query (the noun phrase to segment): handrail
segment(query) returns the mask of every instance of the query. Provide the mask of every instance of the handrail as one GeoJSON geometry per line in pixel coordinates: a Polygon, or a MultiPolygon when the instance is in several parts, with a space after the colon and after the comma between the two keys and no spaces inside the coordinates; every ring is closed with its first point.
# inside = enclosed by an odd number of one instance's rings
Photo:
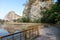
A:
{"type": "Polygon", "coordinates": [[[27,29],[29,30],[20,31],[22,32],[13,33],[8,35],[2,36],[0,36],[0,38],[3,38],[9,36],[20,33],[30,30],[32,29],[27,29]]]}
{"type": "MultiPolygon", "coordinates": [[[[0,36],[0,38],[1,40],[6,37],[13,36],[13,39],[12,40],[14,39],[14,36],[12,35],[21,34],[22,33],[24,38],[26,38],[23,40],[30,40],[39,35],[38,32],[39,34],[38,30],[38,27],[35,28],[34,26],[33,28],[25,30],[24,30],[20,32],[15,33],[3,36],[0,36]],[[28,37],[29,35],[29,39],[28,37]],[[32,35],[33,35],[33,36],[32,37],[32,35]]],[[[20,40],[22,40],[21,35],[19,35],[20,37],[19,36],[20,40]]],[[[8,39],[7,37],[6,40],[8,39]]],[[[18,38],[17,37],[17,39],[18,39],[18,38]]]]}

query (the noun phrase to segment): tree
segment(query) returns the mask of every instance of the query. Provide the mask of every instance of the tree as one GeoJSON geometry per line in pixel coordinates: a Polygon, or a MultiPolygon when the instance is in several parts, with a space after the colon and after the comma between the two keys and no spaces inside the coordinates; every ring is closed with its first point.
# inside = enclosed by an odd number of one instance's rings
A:
{"type": "Polygon", "coordinates": [[[60,0],[56,0],[58,1],[58,4],[60,4],[60,0]]]}
{"type": "Polygon", "coordinates": [[[1,20],[0,18],[0,24],[4,24],[5,20],[1,20]]]}
{"type": "Polygon", "coordinates": [[[29,22],[29,18],[24,17],[20,20],[22,20],[22,22],[29,22]]]}
{"type": "Polygon", "coordinates": [[[29,18],[23,17],[18,19],[17,18],[16,22],[29,22],[29,18]]]}
{"type": "Polygon", "coordinates": [[[41,21],[47,23],[58,23],[56,22],[60,21],[60,5],[59,7],[58,3],[54,4],[50,9],[46,9],[48,10],[42,12],[42,14],[43,16],[41,21]]]}
{"type": "Polygon", "coordinates": [[[35,23],[41,23],[41,18],[38,18],[33,21],[35,23]]]}

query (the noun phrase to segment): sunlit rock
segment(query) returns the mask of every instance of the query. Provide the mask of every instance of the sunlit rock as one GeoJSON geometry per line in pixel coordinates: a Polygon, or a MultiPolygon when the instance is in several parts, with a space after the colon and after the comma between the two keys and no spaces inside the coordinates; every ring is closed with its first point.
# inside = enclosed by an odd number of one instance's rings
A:
{"type": "Polygon", "coordinates": [[[34,20],[42,17],[41,12],[43,9],[44,11],[49,8],[50,8],[52,4],[52,0],[34,0],[32,1],[28,0],[30,1],[26,4],[23,14],[24,17],[29,17],[32,22],[34,20]]]}
{"type": "Polygon", "coordinates": [[[5,20],[11,21],[17,19],[22,17],[18,15],[14,12],[14,11],[10,11],[5,17],[5,20]]]}

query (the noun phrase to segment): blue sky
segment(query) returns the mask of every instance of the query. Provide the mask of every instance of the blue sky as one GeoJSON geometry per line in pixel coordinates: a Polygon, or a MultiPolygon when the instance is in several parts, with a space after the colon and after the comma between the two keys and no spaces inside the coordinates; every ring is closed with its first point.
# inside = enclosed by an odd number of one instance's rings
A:
{"type": "Polygon", "coordinates": [[[55,2],[58,0],[53,0],[55,2]]]}
{"type": "Polygon", "coordinates": [[[24,9],[24,5],[22,5],[26,3],[26,0],[0,0],[0,19],[3,19],[6,14],[10,11],[15,11],[17,13],[15,14],[22,15],[22,13],[24,9]]]}
{"type": "MultiPolygon", "coordinates": [[[[10,11],[15,11],[17,13],[15,14],[22,15],[24,9],[24,5],[22,4],[25,4],[27,0],[0,0],[0,19],[3,19],[6,14],[10,11]]],[[[55,0],[54,0],[55,2],[57,1],[55,0]]]]}

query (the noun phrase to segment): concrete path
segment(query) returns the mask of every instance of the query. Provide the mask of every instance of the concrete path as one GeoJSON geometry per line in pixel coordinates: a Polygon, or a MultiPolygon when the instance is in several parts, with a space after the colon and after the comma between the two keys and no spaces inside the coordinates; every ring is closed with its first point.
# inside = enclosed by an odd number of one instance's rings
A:
{"type": "Polygon", "coordinates": [[[42,28],[40,31],[40,37],[39,37],[36,39],[34,40],[60,40],[60,30],[58,28],[54,27],[50,27],[48,28],[42,28]]]}

